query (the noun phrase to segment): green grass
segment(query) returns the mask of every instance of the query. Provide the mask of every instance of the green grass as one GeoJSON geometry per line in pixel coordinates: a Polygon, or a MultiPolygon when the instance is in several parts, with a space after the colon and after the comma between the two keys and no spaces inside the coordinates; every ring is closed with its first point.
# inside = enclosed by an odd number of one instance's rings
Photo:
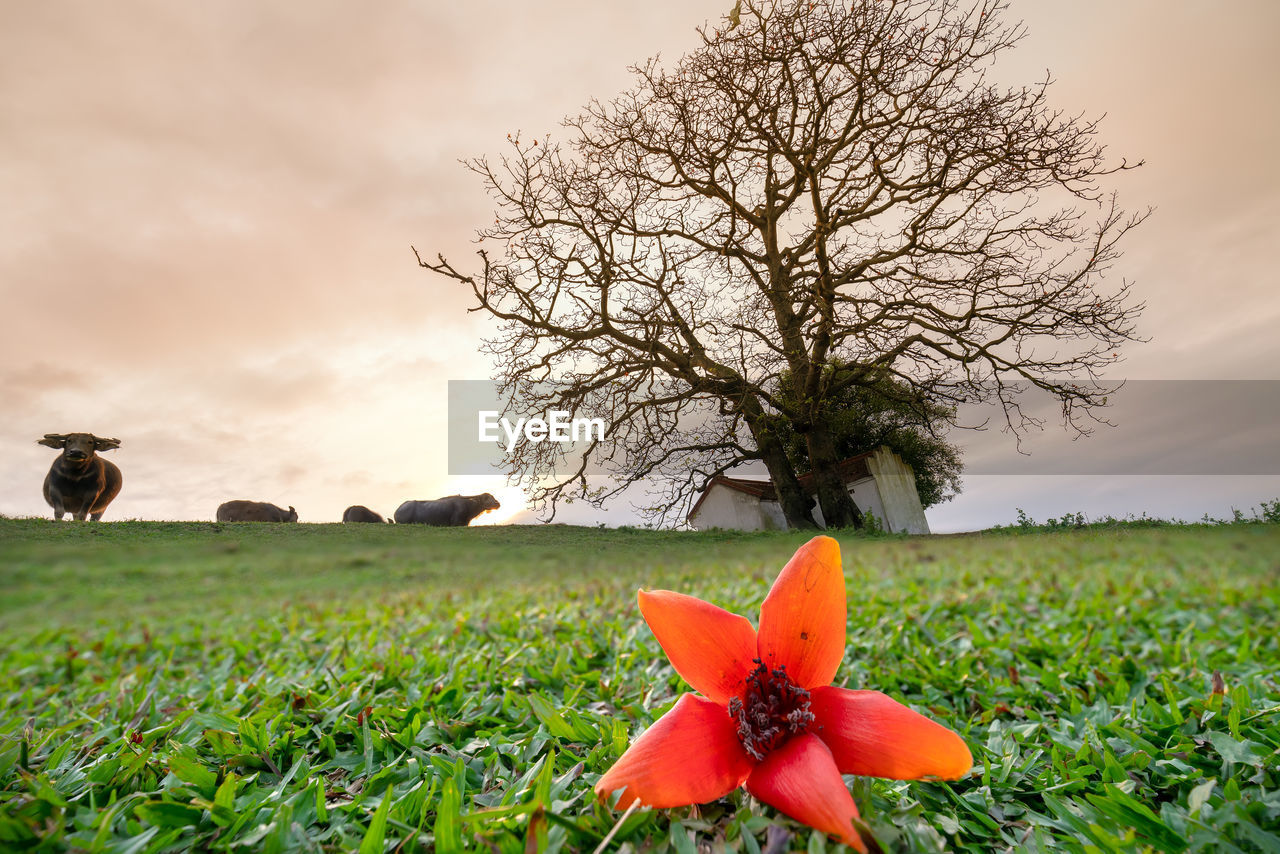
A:
{"type": "MultiPolygon", "coordinates": [[[[702,534],[550,527],[447,529],[383,526],[146,523],[76,524],[0,518],[0,850],[229,851],[592,851],[618,820],[591,795],[591,786],[640,729],[665,711],[685,689],[636,612],[635,588],[663,586],[702,596],[753,618],[776,572],[806,536],[702,534]]],[[[850,779],[869,830],[886,851],[1280,851],[1280,527],[1263,525],[1102,530],[901,539],[842,537],[850,602],[849,645],[836,684],[881,689],[962,733],[974,753],[976,770],[957,784],[850,779]]],[[[639,851],[822,851],[840,847],[738,792],[712,805],[631,815],[611,842],[639,851]]]]}

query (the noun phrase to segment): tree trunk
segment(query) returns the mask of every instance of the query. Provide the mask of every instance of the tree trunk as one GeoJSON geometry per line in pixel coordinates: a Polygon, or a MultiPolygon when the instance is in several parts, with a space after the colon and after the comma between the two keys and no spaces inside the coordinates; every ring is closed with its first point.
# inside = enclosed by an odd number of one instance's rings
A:
{"type": "Polygon", "coordinates": [[[780,504],[789,527],[796,529],[817,529],[818,526],[812,515],[813,500],[805,493],[798,480],[791,463],[783,451],[780,443],[774,440],[774,446],[768,453],[761,448],[765,464],[768,469],[780,504]]]}
{"type": "Polygon", "coordinates": [[[826,528],[862,528],[864,523],[861,512],[854,502],[836,466],[840,460],[834,442],[826,425],[822,423],[815,423],[806,435],[810,463],[826,528]]]}
{"type": "Polygon", "coordinates": [[[798,480],[793,467],[777,434],[769,428],[766,415],[757,408],[755,412],[744,413],[746,422],[763,460],[768,470],[787,523],[790,528],[804,530],[817,530],[818,526],[812,515],[813,500],[805,493],[798,480]]]}

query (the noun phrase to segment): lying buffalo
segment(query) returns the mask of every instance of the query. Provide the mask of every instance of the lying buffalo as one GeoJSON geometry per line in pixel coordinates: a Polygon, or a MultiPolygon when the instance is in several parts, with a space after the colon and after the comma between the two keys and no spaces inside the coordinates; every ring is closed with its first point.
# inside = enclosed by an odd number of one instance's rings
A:
{"type": "Polygon", "coordinates": [[[342,519],[344,523],[352,522],[369,523],[385,523],[386,521],[381,515],[362,505],[354,505],[347,508],[344,512],[342,519]]]}
{"type": "Polygon", "coordinates": [[[44,481],[43,492],[46,501],[53,508],[55,520],[61,520],[65,513],[71,513],[75,520],[85,520],[87,514],[94,521],[100,520],[106,508],[119,492],[122,485],[121,472],[116,465],[98,456],[96,452],[118,448],[121,444],[118,439],[97,437],[88,433],[45,434],[38,444],[62,450],[62,454],[55,459],[44,481]]]}
{"type": "Polygon", "coordinates": [[[501,506],[492,494],[485,493],[480,495],[470,496],[455,495],[435,500],[414,500],[406,501],[397,508],[394,518],[397,524],[421,524],[437,526],[467,526],[475,518],[488,511],[497,509],[501,506]]]}
{"type": "Polygon", "coordinates": [[[217,522],[298,522],[298,515],[294,507],[290,506],[287,511],[271,503],[246,500],[232,500],[222,504],[217,508],[216,517],[217,522]]]}

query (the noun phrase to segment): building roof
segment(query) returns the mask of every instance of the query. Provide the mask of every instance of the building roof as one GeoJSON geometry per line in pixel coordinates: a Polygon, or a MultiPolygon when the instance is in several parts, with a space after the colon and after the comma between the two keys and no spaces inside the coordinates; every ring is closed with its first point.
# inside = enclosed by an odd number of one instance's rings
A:
{"type": "MultiPolygon", "coordinates": [[[[778,501],[777,493],[771,480],[728,477],[724,475],[718,475],[710,480],[694,504],[686,515],[686,520],[691,519],[714,487],[718,485],[753,496],[762,501],[778,501]]],[[[840,461],[835,467],[846,485],[871,476],[867,460],[875,451],[870,451],[840,461]]],[[[816,478],[812,473],[798,477],[799,484],[807,495],[816,495],[816,478]]]]}

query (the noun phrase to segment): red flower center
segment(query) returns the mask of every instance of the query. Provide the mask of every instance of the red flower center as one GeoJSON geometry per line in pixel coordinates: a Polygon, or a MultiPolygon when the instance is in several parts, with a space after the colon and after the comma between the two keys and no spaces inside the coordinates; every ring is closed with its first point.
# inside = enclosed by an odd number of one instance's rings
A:
{"type": "Polygon", "coordinates": [[[810,709],[810,693],[790,680],[783,666],[771,671],[756,657],[756,669],[747,677],[744,695],[731,698],[727,709],[737,723],[737,736],[748,754],[759,761],[793,734],[804,731],[815,718],[810,709]]]}

